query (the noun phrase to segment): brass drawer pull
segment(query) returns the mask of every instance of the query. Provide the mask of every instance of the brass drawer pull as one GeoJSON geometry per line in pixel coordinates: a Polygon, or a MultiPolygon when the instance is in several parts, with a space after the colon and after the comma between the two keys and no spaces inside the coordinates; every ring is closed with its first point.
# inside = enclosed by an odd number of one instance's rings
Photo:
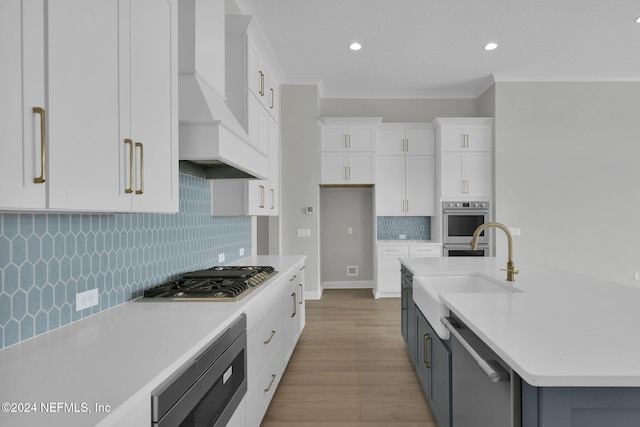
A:
{"type": "Polygon", "coordinates": [[[140,142],[136,142],[135,145],[136,148],[139,148],[140,155],[139,160],[139,178],[140,178],[139,182],[140,186],[139,189],[137,189],[135,193],[138,195],[144,194],[144,147],[142,143],[140,142]]]}
{"type": "Polygon", "coordinates": [[[38,184],[46,182],[46,127],[45,110],[40,107],[33,107],[33,114],[40,114],[40,148],[41,152],[40,154],[41,172],[40,176],[34,178],[34,183],[38,184]]]}
{"type": "Polygon", "coordinates": [[[125,194],[129,194],[133,193],[134,170],[134,165],[133,161],[134,149],[133,141],[130,139],[125,139],[124,142],[125,146],[129,144],[129,185],[125,189],[125,194]]]}
{"type": "Polygon", "coordinates": [[[272,374],[272,378],[270,383],[268,387],[269,388],[264,389],[264,392],[269,392],[276,378],[276,375],[274,374],[272,374]]]}
{"type": "Polygon", "coordinates": [[[268,340],[263,342],[265,345],[270,343],[275,335],[277,331],[273,330],[272,329],[271,334],[268,340]]]}
{"type": "Polygon", "coordinates": [[[429,369],[431,368],[431,364],[428,359],[428,341],[431,339],[428,333],[424,333],[423,340],[424,338],[424,356],[423,360],[426,368],[429,369]]]}

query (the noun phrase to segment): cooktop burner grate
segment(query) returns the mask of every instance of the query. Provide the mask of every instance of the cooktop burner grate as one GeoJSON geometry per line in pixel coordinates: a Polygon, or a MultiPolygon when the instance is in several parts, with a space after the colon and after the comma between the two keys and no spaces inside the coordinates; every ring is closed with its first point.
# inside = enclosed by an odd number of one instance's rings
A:
{"type": "Polygon", "coordinates": [[[143,297],[139,300],[233,300],[237,300],[278,272],[272,267],[263,267],[247,266],[237,267],[217,266],[209,269],[190,272],[182,274],[176,280],[171,280],[144,291],[143,297]]]}

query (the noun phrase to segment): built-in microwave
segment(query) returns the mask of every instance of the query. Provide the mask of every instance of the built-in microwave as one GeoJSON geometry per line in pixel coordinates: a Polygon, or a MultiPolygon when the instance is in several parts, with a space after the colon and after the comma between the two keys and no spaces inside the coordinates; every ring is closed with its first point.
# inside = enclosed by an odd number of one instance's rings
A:
{"type": "MultiPolygon", "coordinates": [[[[443,244],[462,244],[469,245],[471,241],[474,231],[481,225],[490,221],[490,204],[486,201],[448,201],[443,203],[443,244]]],[[[490,244],[490,237],[488,232],[483,231],[480,235],[478,241],[479,245],[486,244],[490,244]]]]}

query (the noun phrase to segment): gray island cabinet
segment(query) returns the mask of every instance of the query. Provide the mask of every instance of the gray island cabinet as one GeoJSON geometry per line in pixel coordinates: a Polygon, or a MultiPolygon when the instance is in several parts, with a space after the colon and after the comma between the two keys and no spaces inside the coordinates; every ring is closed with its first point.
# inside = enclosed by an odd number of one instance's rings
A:
{"type": "MultiPolygon", "coordinates": [[[[504,425],[514,427],[638,427],[640,423],[640,345],[630,339],[633,328],[640,324],[640,317],[635,310],[628,314],[620,311],[640,301],[640,289],[608,283],[605,291],[596,285],[596,278],[578,278],[581,292],[586,293],[581,299],[575,298],[576,289],[571,283],[572,274],[554,271],[556,293],[549,299],[550,288],[538,284],[547,275],[537,273],[522,281],[520,293],[512,295],[448,293],[440,296],[453,318],[462,319],[473,335],[483,342],[500,361],[515,381],[511,382],[512,418],[504,425]],[[626,342],[614,332],[606,335],[596,333],[613,330],[612,320],[624,321],[621,326],[628,333],[626,342]],[[602,337],[611,345],[609,349],[601,351],[597,337],[602,337]],[[537,289],[529,286],[529,279],[535,279],[537,289]],[[599,299],[599,310],[595,310],[591,303],[599,299]],[[602,303],[605,294],[611,299],[609,303],[602,303]],[[620,307],[610,312],[606,311],[615,305],[620,307]],[[537,326],[528,326],[536,318],[537,326]],[[542,315],[549,320],[540,321],[542,315]]],[[[418,260],[407,258],[401,260],[402,306],[402,335],[428,402],[440,427],[466,427],[469,423],[461,416],[456,418],[456,396],[455,385],[456,361],[453,335],[447,339],[441,339],[414,300],[414,276],[476,274],[501,278],[500,264],[489,258],[467,260],[448,258],[418,260]]],[[[484,393],[476,392],[481,401],[484,393]]],[[[480,419],[475,425],[484,425],[480,419]]]]}

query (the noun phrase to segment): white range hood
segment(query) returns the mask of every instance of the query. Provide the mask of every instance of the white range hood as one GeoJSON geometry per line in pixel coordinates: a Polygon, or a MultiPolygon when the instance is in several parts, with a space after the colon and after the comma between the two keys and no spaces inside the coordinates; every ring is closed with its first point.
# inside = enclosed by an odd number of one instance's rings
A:
{"type": "Polygon", "coordinates": [[[224,97],[225,85],[225,19],[224,2],[219,0],[180,0],[178,3],[179,9],[179,155],[180,159],[208,166],[207,171],[207,178],[253,178],[264,179],[268,178],[268,157],[258,150],[227,105],[224,97]]]}

